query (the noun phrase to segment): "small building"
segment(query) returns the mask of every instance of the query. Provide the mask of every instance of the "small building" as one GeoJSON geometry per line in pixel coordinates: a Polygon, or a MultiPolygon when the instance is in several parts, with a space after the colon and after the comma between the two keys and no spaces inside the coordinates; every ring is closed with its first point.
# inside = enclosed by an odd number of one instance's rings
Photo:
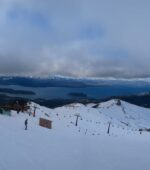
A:
{"type": "Polygon", "coordinates": [[[0,108],[0,114],[3,115],[11,116],[11,110],[2,108],[0,108]]]}
{"type": "Polygon", "coordinates": [[[39,121],[39,125],[46,128],[51,129],[52,129],[52,121],[51,120],[43,119],[45,118],[40,118],[39,121]]]}

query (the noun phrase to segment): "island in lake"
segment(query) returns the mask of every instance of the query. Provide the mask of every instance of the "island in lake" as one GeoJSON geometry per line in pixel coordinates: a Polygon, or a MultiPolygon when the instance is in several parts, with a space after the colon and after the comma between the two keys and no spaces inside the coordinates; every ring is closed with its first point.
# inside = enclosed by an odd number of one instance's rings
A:
{"type": "Polygon", "coordinates": [[[0,88],[0,93],[6,93],[11,94],[15,94],[19,95],[17,94],[21,95],[19,94],[24,95],[35,95],[35,93],[31,91],[21,90],[17,90],[6,88],[0,88]]]}

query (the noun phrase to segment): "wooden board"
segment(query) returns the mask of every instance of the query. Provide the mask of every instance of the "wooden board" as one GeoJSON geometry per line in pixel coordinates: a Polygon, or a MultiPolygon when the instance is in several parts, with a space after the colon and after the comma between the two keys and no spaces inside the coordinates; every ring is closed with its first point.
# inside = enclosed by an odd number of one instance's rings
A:
{"type": "Polygon", "coordinates": [[[39,121],[39,125],[46,128],[51,129],[52,129],[52,121],[42,118],[40,118],[39,121]]]}

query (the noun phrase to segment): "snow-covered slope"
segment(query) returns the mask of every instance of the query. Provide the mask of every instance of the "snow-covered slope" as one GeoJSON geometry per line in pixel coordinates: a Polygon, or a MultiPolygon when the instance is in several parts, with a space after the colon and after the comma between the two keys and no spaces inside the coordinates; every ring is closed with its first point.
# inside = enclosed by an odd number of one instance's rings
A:
{"type": "MultiPolygon", "coordinates": [[[[110,100],[110,101],[98,104],[89,104],[85,106],[86,105],[80,104],[73,104],[67,105],[63,107],[57,108],[53,110],[44,110],[47,108],[42,108],[40,109],[44,112],[45,111],[49,114],[51,119],[53,122],[53,128],[62,130],[62,129],[79,131],[79,132],[83,134],[86,132],[86,134],[91,135],[95,135],[106,134],[109,122],[110,122],[111,126],[110,136],[112,134],[118,135],[121,133],[123,136],[127,133],[138,133],[139,129],[149,128],[150,126],[150,110],[148,109],[139,107],[128,103],[123,101],[119,101],[120,103],[118,104],[118,100],[110,100]],[[76,118],[76,114],[80,115],[77,128],[75,126],[76,118]]],[[[39,109],[39,116],[41,111],[39,109]]]]}
{"type": "Polygon", "coordinates": [[[133,105],[123,101],[111,100],[105,103],[84,105],[76,103],[53,109],[46,108],[34,103],[30,103],[31,109],[26,113],[22,113],[18,114],[13,110],[11,117],[0,115],[0,132],[1,136],[0,149],[0,170],[50,170],[48,169],[59,170],[63,169],[68,170],[100,170],[98,169],[107,170],[134,170],[132,169],[141,170],[149,170],[150,165],[149,160],[149,154],[150,150],[149,145],[150,139],[150,135],[147,131],[141,134],[139,132],[139,128],[150,128],[150,110],[133,105]],[[47,129],[39,126],[39,119],[40,117],[52,120],[52,129],[47,129]],[[29,116],[30,111],[32,113],[35,105],[37,108],[36,113],[36,117],[29,116]],[[28,119],[28,130],[24,131],[24,122],[27,117],[28,119]],[[75,126],[77,115],[79,115],[78,126],[75,126]],[[109,123],[110,123],[110,133],[108,136],[107,132],[109,123]]]}

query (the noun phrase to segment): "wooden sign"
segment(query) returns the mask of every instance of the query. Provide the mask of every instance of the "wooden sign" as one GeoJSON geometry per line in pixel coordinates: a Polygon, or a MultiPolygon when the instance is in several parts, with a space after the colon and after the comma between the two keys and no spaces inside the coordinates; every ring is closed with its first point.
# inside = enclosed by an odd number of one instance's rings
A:
{"type": "Polygon", "coordinates": [[[52,129],[52,121],[51,120],[43,119],[45,118],[40,118],[39,121],[39,125],[46,128],[51,129],[52,129]]]}

